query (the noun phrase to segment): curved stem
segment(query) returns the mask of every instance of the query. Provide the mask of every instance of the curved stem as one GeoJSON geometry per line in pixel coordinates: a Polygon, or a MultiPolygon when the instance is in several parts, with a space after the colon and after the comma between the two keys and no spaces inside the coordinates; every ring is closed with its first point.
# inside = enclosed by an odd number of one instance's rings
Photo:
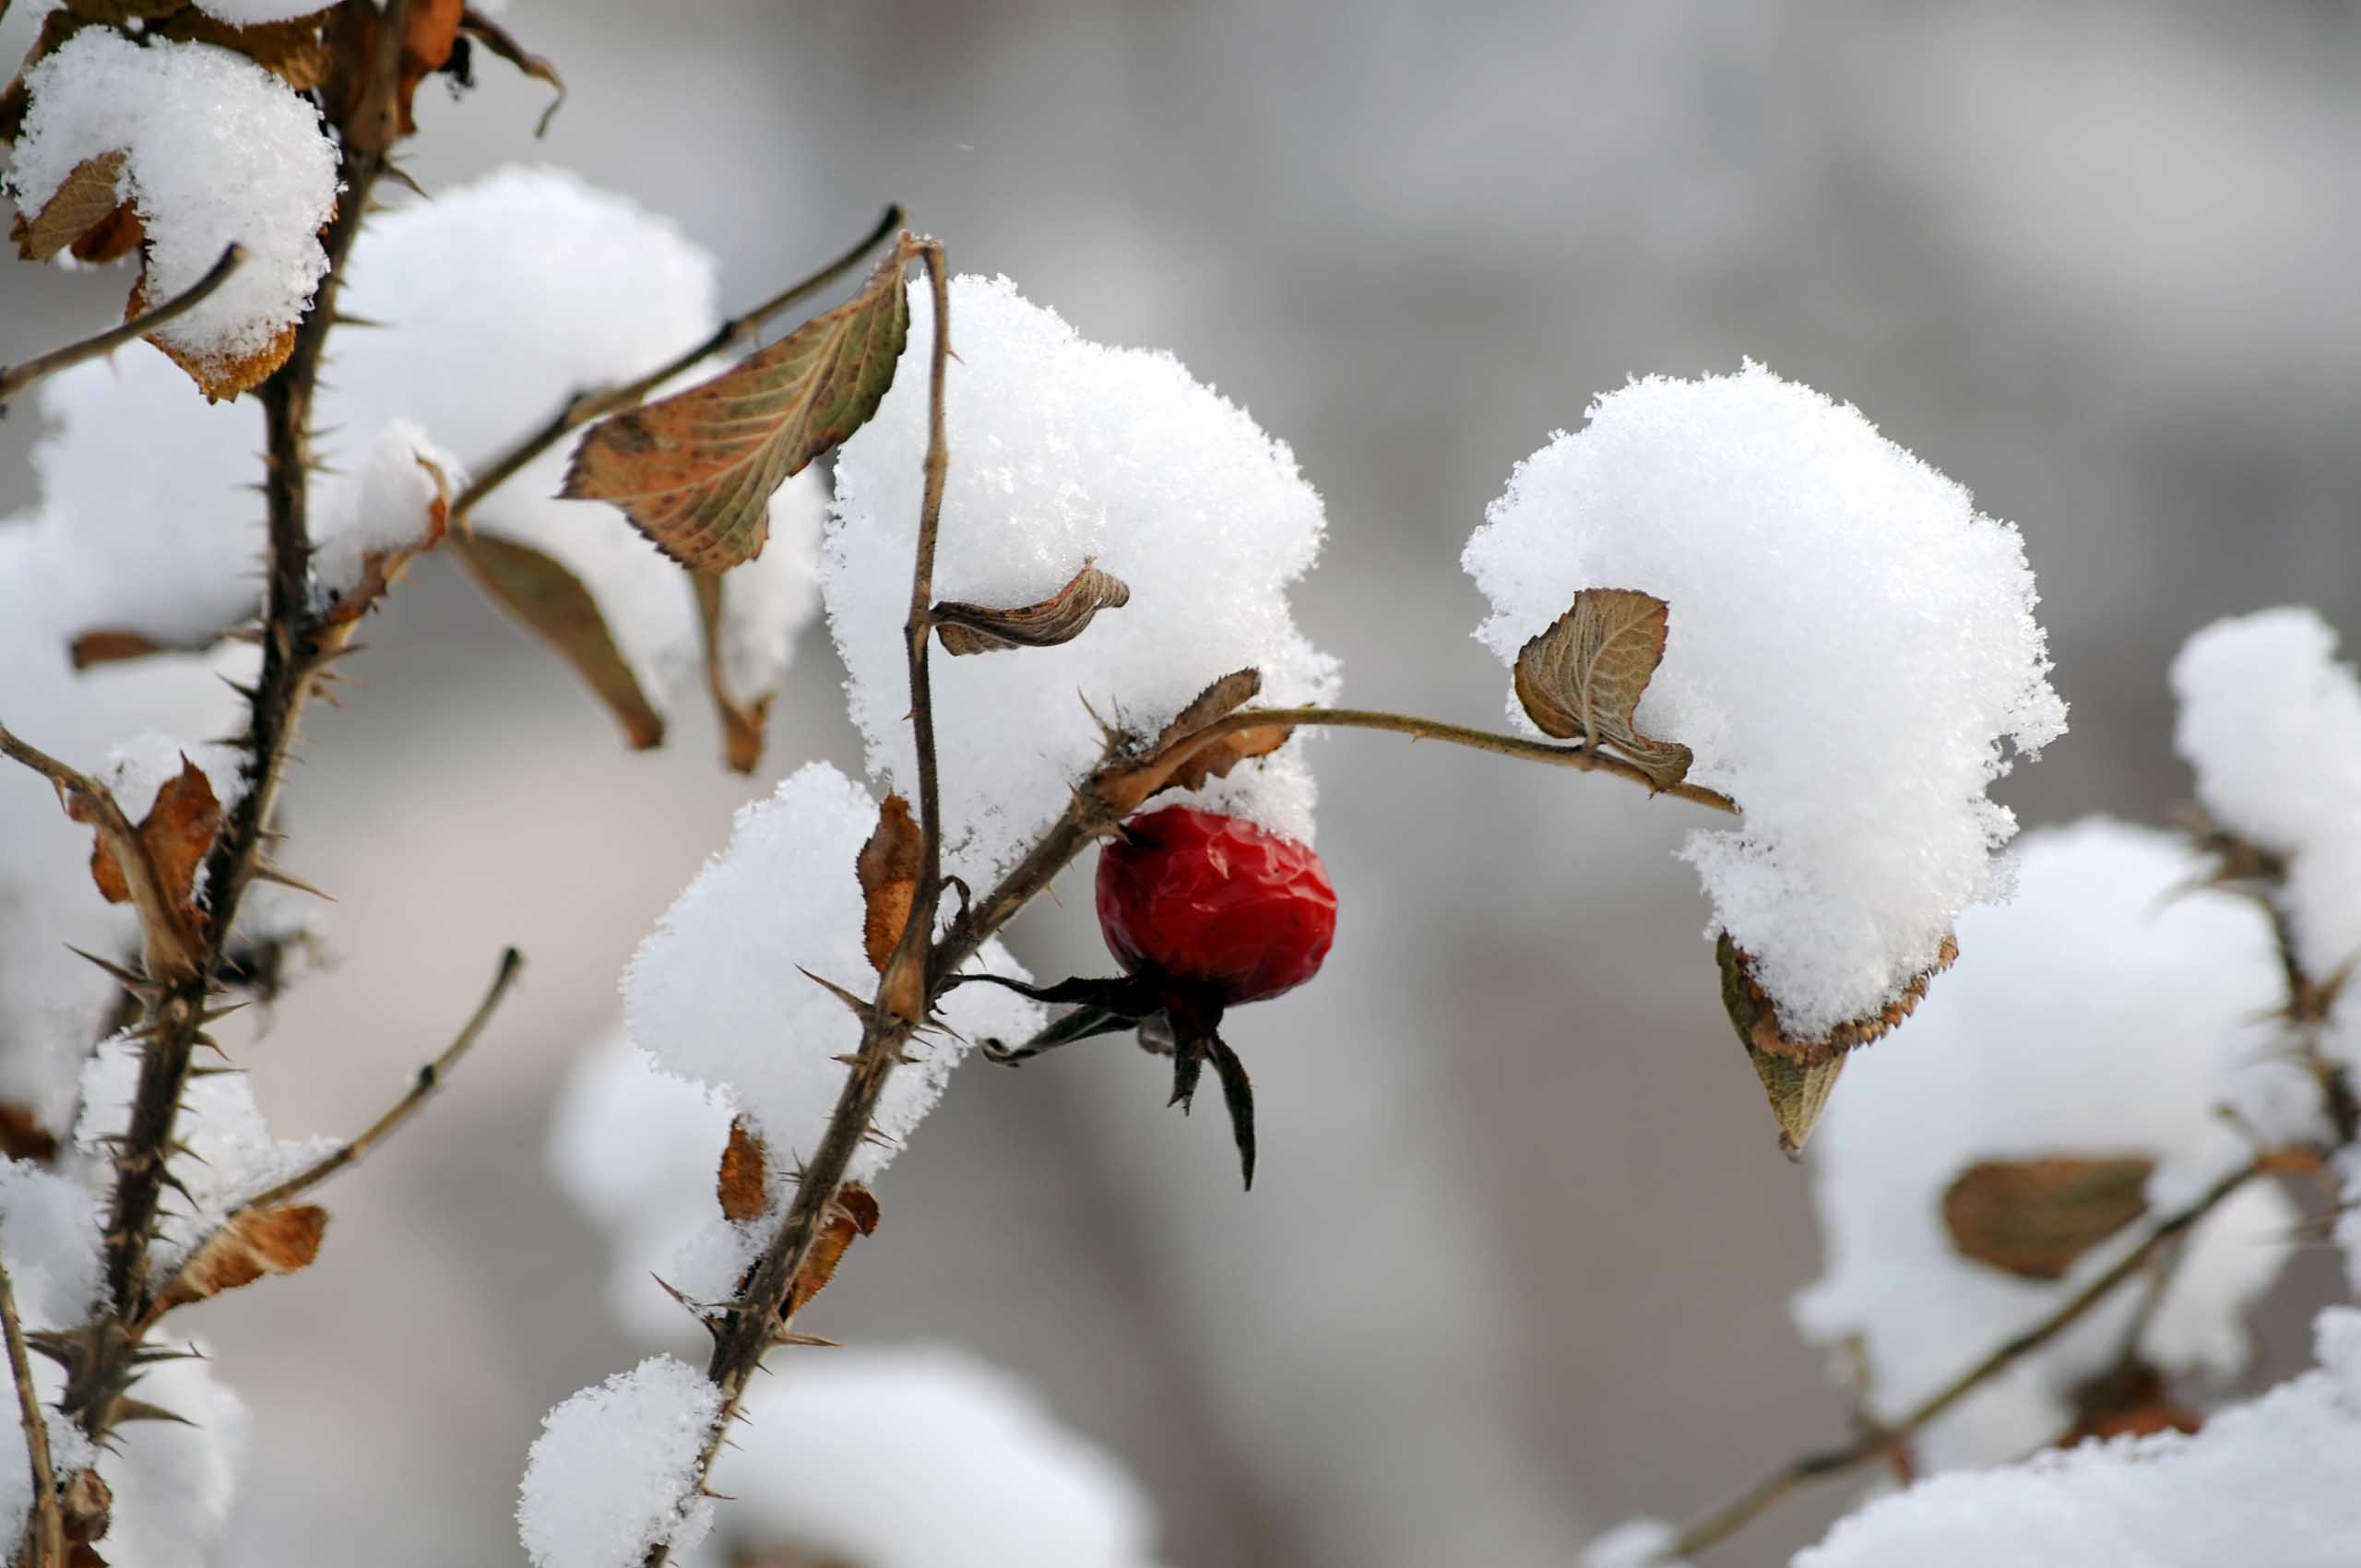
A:
{"type": "Polygon", "coordinates": [[[1863,1435],[1851,1445],[1797,1457],[1686,1526],[1660,1553],[1664,1561],[1687,1559],[1720,1542],[1789,1494],[1812,1481],[1848,1472],[1885,1456],[2004,1370],[2070,1327],[2128,1281],[2142,1274],[2159,1250],[2172,1243],[2251,1180],[2275,1168],[2275,1158],[2267,1153],[2223,1176],[2200,1197],[2157,1224],[2122,1258],[2036,1323],[1995,1348],[1897,1420],[1863,1435]]]}
{"type": "Polygon", "coordinates": [[[1310,707],[1251,708],[1232,712],[1190,736],[1187,750],[1191,754],[1203,744],[1238,731],[1278,725],[1306,725],[1387,731],[1521,759],[1627,778],[1655,793],[1662,793],[1735,815],[1741,809],[1728,795],[1684,782],[1661,787],[1637,766],[1589,746],[1568,746],[1414,716],[1378,710],[1310,707]]]}
{"type": "Polygon", "coordinates": [[[0,405],[49,375],[107,353],[139,338],[143,338],[197,307],[227,281],[247,257],[244,248],[233,243],[227,246],[213,267],[196,283],[183,292],[136,317],[101,333],[0,371],[0,405]]]}

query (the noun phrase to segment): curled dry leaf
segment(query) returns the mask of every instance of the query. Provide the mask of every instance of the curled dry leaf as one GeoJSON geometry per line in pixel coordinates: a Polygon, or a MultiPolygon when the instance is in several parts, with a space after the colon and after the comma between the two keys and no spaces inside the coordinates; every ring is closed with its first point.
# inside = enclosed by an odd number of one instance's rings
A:
{"type": "Polygon", "coordinates": [[[839,1187],[830,1206],[828,1217],[782,1307],[782,1317],[792,1318],[828,1284],[845,1252],[856,1237],[873,1234],[881,1214],[875,1198],[859,1182],[847,1182],[839,1187]]]}
{"type": "Polygon", "coordinates": [[[536,125],[536,137],[545,136],[551,121],[562,106],[566,95],[566,87],[553,65],[546,59],[525,49],[512,35],[475,6],[464,7],[460,29],[465,37],[492,53],[528,77],[543,82],[553,89],[554,96],[536,125]]]}
{"type": "Polygon", "coordinates": [[[864,899],[864,950],[873,968],[883,976],[908,921],[922,865],[923,835],[904,797],[893,793],[882,802],[878,825],[859,853],[855,866],[864,899]]]}
{"type": "Polygon", "coordinates": [[[1980,1162],[1967,1168],[1947,1187],[1940,1204],[1943,1220],[1953,1245],[1964,1255],[2024,1278],[2052,1280],[2063,1277],[2085,1253],[2138,1219],[2147,1209],[2145,1187],[2155,1162],[2146,1157],[2066,1157],[1980,1162]]]}
{"type": "Polygon", "coordinates": [[[1228,673],[1211,683],[1165,726],[1137,762],[1112,763],[1099,772],[1095,783],[1102,799],[1121,814],[1135,810],[1147,799],[1168,790],[1197,789],[1209,779],[1227,776],[1240,762],[1274,752],[1292,736],[1292,726],[1274,724],[1236,731],[1208,742],[1196,739],[1202,731],[1251,701],[1261,691],[1261,672],[1252,668],[1228,673]]]}
{"type": "Polygon", "coordinates": [[[697,386],[601,421],[592,427],[575,452],[562,495],[612,503],[668,556],[696,570],[723,572],[759,554],[767,535],[767,501],[784,481],[866,423],[889,388],[908,336],[908,308],[903,276],[911,253],[905,240],[850,300],[697,386]]]}
{"type": "Polygon", "coordinates": [[[1693,760],[1689,747],[1639,735],[1632,715],[1665,653],[1668,611],[1666,601],[1645,593],[1628,589],[1585,588],[1577,594],[1572,610],[1521,648],[1513,671],[1514,689],[1529,718],[1548,736],[1612,746],[1639,766],[1658,790],[1681,781],[1693,760]]]}
{"type": "Polygon", "coordinates": [[[568,661],[618,720],[632,749],[645,750],[661,744],[666,728],[622,655],[594,598],[575,576],[553,558],[525,545],[481,531],[454,535],[448,543],[480,588],[568,661]]]}
{"type": "Polygon", "coordinates": [[[1086,561],[1082,568],[1049,599],[1016,609],[1000,610],[961,601],[940,602],[930,612],[945,652],[960,656],[1026,647],[1060,646],[1081,635],[1100,610],[1123,607],[1130,600],[1129,586],[1086,561]]]}
{"type": "MultiPolygon", "coordinates": [[[[184,922],[195,921],[194,882],[221,827],[223,814],[207,775],[184,754],[182,771],[160,786],[148,815],[137,825],[138,848],[173,916],[184,922]]],[[[91,861],[92,878],[108,903],[134,901],[134,884],[103,830],[94,845],[91,861]]],[[[98,821],[77,797],[68,802],[68,815],[94,826],[98,821]]]]}
{"type": "Polygon", "coordinates": [[[726,581],[722,574],[696,572],[690,574],[698,607],[705,671],[708,688],[722,731],[725,764],[734,771],[751,775],[759,765],[765,748],[767,716],[775,693],[736,694],[730,688],[723,657],[726,581]]]}
{"type": "Polygon", "coordinates": [[[759,1219],[768,1206],[765,1182],[766,1151],[761,1140],[745,1125],[742,1118],[733,1118],[717,1173],[717,1195],[725,1218],[734,1223],[759,1219]]]}
{"type": "Polygon", "coordinates": [[[156,1305],[158,1313],[248,1284],[266,1276],[292,1273],[309,1265],[316,1256],[328,1217],[325,1209],[312,1204],[239,1211],[184,1262],[156,1305]]]}

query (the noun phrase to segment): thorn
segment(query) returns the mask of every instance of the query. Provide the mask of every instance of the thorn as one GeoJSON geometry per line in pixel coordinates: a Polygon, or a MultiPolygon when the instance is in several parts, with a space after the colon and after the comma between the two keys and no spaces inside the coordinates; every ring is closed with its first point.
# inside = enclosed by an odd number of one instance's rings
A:
{"type": "Polygon", "coordinates": [[[131,993],[144,1002],[162,995],[162,988],[141,975],[79,947],[66,944],[67,950],[103,970],[131,993]]]}
{"type": "Polygon", "coordinates": [[[243,1067],[227,1065],[207,1065],[203,1066],[193,1066],[188,1069],[188,1076],[193,1079],[229,1075],[243,1075],[251,1070],[243,1067]]]}
{"type": "Polygon", "coordinates": [[[859,1051],[836,1054],[831,1057],[831,1061],[851,1067],[860,1065],[864,1059],[859,1051]]]}
{"type": "Polygon", "coordinates": [[[775,1347],[790,1348],[841,1348],[842,1343],[824,1336],[787,1328],[775,1329],[770,1337],[770,1344],[775,1347]]]}
{"type": "Polygon", "coordinates": [[[286,873],[269,861],[260,861],[254,866],[253,874],[257,879],[277,884],[320,898],[330,903],[338,902],[335,898],[311,884],[286,873]]]}
{"type": "Polygon", "coordinates": [[[800,971],[846,1004],[865,1026],[869,1023],[873,1011],[870,1004],[843,988],[798,965],[800,971]]]}
{"type": "Polygon", "coordinates": [[[114,1420],[117,1424],[136,1420],[152,1420],[171,1422],[195,1428],[198,1424],[176,1413],[148,1402],[125,1398],[118,1401],[115,1408],[114,1420]]]}

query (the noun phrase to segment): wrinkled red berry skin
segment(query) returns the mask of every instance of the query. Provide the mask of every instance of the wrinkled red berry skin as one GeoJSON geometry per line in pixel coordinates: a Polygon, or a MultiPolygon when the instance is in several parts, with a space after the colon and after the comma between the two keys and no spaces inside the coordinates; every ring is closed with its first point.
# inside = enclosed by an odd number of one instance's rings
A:
{"type": "Polygon", "coordinates": [[[1268,998],[1299,986],[1316,975],[1333,943],[1337,902],[1322,862],[1309,848],[1244,820],[1175,805],[1131,819],[1101,853],[1097,874],[1097,905],[1104,939],[1123,970],[1207,987],[1227,1005],[1268,998]]]}

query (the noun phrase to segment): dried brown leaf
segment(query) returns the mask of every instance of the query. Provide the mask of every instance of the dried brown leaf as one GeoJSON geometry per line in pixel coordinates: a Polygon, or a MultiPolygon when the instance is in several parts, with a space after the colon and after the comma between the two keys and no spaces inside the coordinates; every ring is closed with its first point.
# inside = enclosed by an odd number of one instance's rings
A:
{"type": "Polygon", "coordinates": [[[44,1166],[55,1158],[59,1146],[55,1135],[44,1126],[32,1110],[20,1101],[0,1101],[0,1157],[11,1160],[29,1160],[44,1166]]]}
{"type": "Polygon", "coordinates": [[[69,646],[69,656],[74,668],[78,671],[99,664],[141,658],[166,651],[164,647],[144,634],[114,630],[95,630],[77,636],[69,646]]]}
{"type": "Polygon", "coordinates": [[[241,1211],[203,1243],[181,1267],[156,1308],[159,1313],[236,1289],[267,1276],[292,1273],[309,1265],[316,1256],[328,1217],[325,1209],[310,1204],[241,1211]]]}
{"type": "Polygon", "coordinates": [[[1293,726],[1274,724],[1233,731],[1192,752],[1151,795],[1173,790],[1195,790],[1213,778],[1227,777],[1239,763],[1273,753],[1292,738],[1293,726]]]}
{"type": "Polygon", "coordinates": [[[447,477],[441,466],[426,457],[413,453],[415,462],[433,482],[433,495],[418,523],[418,532],[406,541],[364,554],[359,581],[323,613],[323,624],[329,627],[350,627],[382,599],[416,556],[436,546],[445,536],[451,497],[447,477]]]}
{"type": "Polygon", "coordinates": [[[760,1218],[768,1206],[765,1183],[766,1154],[763,1142],[745,1125],[742,1118],[733,1118],[717,1173],[717,1195],[725,1218],[735,1223],[760,1218]]]}
{"type": "Polygon", "coordinates": [[[1049,599],[1020,608],[1003,610],[960,601],[940,602],[930,612],[945,652],[960,656],[1025,647],[1044,647],[1061,645],[1079,636],[1101,609],[1120,608],[1130,601],[1129,586],[1086,561],[1081,569],[1049,599]]]}
{"type": "Polygon", "coordinates": [[[150,21],[171,15],[190,0],[65,0],[65,9],[85,22],[113,26],[128,22],[150,21]]]}
{"type": "Polygon", "coordinates": [[[479,43],[529,78],[540,81],[553,89],[554,96],[536,125],[536,137],[545,135],[551,121],[564,101],[567,89],[558,72],[547,59],[527,50],[494,20],[469,6],[463,10],[461,30],[467,37],[479,43]]]}
{"type": "Polygon", "coordinates": [[[108,265],[136,252],[146,241],[145,228],[134,204],[127,200],[120,203],[111,214],[74,241],[67,250],[77,261],[92,265],[108,265]]]}
{"type": "Polygon", "coordinates": [[[874,969],[883,976],[908,924],[922,867],[923,835],[904,797],[892,793],[882,802],[878,825],[859,853],[856,869],[864,901],[864,949],[874,969]]]}
{"type": "Polygon", "coordinates": [[[571,498],[609,501],[670,557],[697,570],[722,571],[755,557],[767,537],[767,500],[786,480],[865,424],[890,386],[908,335],[907,248],[898,245],[853,298],[696,387],[603,420],[591,428],[575,453],[562,494],[571,498]]]}
{"type": "MultiPolygon", "coordinates": [[[[258,386],[284,363],[293,348],[298,324],[291,321],[259,347],[243,354],[194,352],[160,337],[150,336],[146,339],[167,356],[196,382],[209,403],[228,400],[258,386]]],[[[151,308],[147,273],[143,269],[132,291],[126,306],[125,320],[133,319],[151,308]]]]}
{"type": "Polygon", "coordinates": [[[2100,1375],[2074,1390],[2076,1419],[2074,1425],[2054,1445],[2063,1450],[2086,1441],[2102,1441],[2118,1436],[2148,1436],[2167,1431],[2191,1435],[2202,1429],[2203,1420],[2199,1413],[2175,1400],[2156,1369],[2137,1360],[2128,1365],[2100,1375]]]}
{"type": "Polygon", "coordinates": [[[322,30],[333,6],[280,20],[240,26],[228,23],[193,6],[174,13],[153,31],[169,40],[207,43],[243,54],[286,82],[294,90],[306,93],[326,84],[331,66],[331,50],[322,30]]]}
{"type": "Polygon", "coordinates": [[[89,24],[63,6],[50,11],[43,17],[35,40],[23,58],[18,74],[0,93],[0,141],[13,143],[20,132],[30,103],[24,73],[89,24]]]}
{"type": "Polygon", "coordinates": [[[665,723],[647,699],[620,651],[595,600],[578,579],[558,561],[528,546],[481,530],[454,535],[447,542],[481,589],[569,662],[617,719],[632,749],[648,749],[662,743],[665,723]]]}
{"type": "MultiPolygon", "coordinates": [[[[184,754],[182,771],[160,786],[148,815],[137,826],[140,847],[172,912],[184,922],[195,919],[194,882],[219,831],[224,815],[206,774],[184,754]]],[[[103,831],[97,837],[90,862],[93,880],[108,903],[132,902],[133,885],[103,831]]],[[[77,820],[91,825],[95,820],[77,800],[69,802],[68,814],[77,820]]]]}
{"type": "Polygon", "coordinates": [[[12,226],[12,237],[24,259],[46,261],[111,219],[125,199],[120,187],[127,158],[125,150],[116,149],[89,158],[77,164],[38,212],[18,214],[12,226]]]}
{"type": "Polygon", "coordinates": [[[1217,679],[1198,695],[1159,732],[1153,751],[1163,753],[1179,741],[1200,731],[1250,701],[1261,692],[1262,679],[1259,670],[1251,668],[1231,672],[1217,679]]]}
{"type": "Polygon", "coordinates": [[[2145,1186],[2155,1162],[2145,1157],[2067,1157],[1978,1162],[1964,1170],[1945,1191],[1940,1210],[1952,1244],[1962,1254],[2024,1278],[2059,1279],[2089,1251],[2146,1213],[2145,1186]]]}
{"type": "Polygon", "coordinates": [[[783,1305],[782,1317],[793,1318],[829,1283],[846,1250],[856,1237],[872,1234],[881,1215],[876,1200],[859,1182],[848,1182],[840,1186],[830,1207],[829,1215],[783,1305]]]}
{"type": "Polygon", "coordinates": [[[738,773],[752,774],[759,765],[765,747],[767,717],[775,693],[764,692],[742,696],[730,690],[723,653],[726,636],[726,577],[723,574],[694,572],[690,574],[698,607],[705,669],[709,692],[723,735],[725,765],[738,773]]]}
{"type": "Polygon", "coordinates": [[[1682,780],[1693,758],[1688,747],[1639,735],[1632,716],[1664,654],[1669,609],[1663,600],[1629,589],[1584,588],[1565,615],[1522,647],[1514,667],[1514,687],[1528,715],[1545,733],[1559,739],[1584,739],[1591,746],[1609,745],[1630,757],[1660,790],[1682,780]]]}
{"type": "Polygon", "coordinates": [[[1933,978],[1954,963],[1958,951],[1955,938],[1944,937],[1933,966],[1917,975],[1876,1015],[1844,1022],[1816,1039],[1791,1039],[1779,1018],[1775,1004],[1753,978],[1751,958],[1724,932],[1717,942],[1717,957],[1722,965],[1725,1004],[1741,1037],[1752,1048],[1804,1063],[1823,1062],[1879,1039],[1906,1019],[1923,999],[1933,978]]]}

